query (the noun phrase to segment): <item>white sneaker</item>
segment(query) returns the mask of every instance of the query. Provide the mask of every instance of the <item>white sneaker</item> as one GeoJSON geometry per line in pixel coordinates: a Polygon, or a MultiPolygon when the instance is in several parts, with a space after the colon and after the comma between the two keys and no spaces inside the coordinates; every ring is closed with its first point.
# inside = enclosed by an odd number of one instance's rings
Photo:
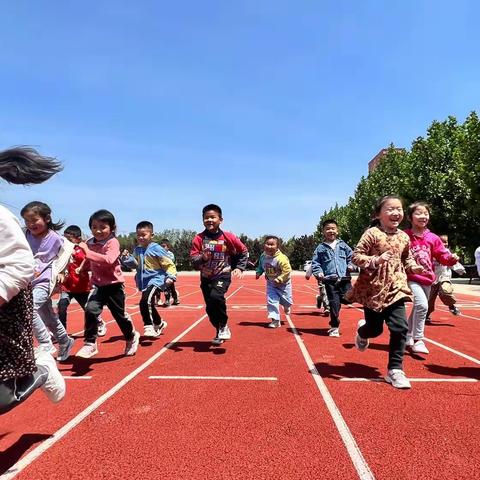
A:
{"type": "Polygon", "coordinates": [[[88,359],[94,356],[98,353],[97,344],[95,343],[85,343],[84,345],[76,354],[77,357],[84,358],[88,359]]]}
{"type": "Polygon", "coordinates": [[[274,319],[270,319],[271,321],[268,325],[269,328],[277,328],[281,327],[281,323],[279,319],[278,320],[274,319]]]}
{"type": "Polygon", "coordinates": [[[55,360],[48,352],[38,349],[36,352],[36,364],[44,367],[48,369],[48,376],[46,381],[40,388],[46,395],[48,399],[54,403],[58,403],[64,398],[66,390],[65,381],[57,367],[55,360]]]}
{"type": "Polygon", "coordinates": [[[156,336],[160,336],[160,335],[163,331],[168,325],[166,321],[162,320],[162,323],[159,325],[154,325],[154,329],[157,334],[159,334],[156,336]]]}
{"type": "Polygon", "coordinates": [[[362,319],[358,321],[357,328],[357,333],[355,339],[355,345],[357,349],[361,352],[365,351],[368,348],[369,344],[369,340],[364,338],[359,335],[358,330],[361,327],[366,324],[366,320],[362,319]]]}
{"type": "Polygon", "coordinates": [[[339,328],[335,327],[336,328],[330,328],[327,333],[328,333],[328,336],[333,337],[339,337],[340,335],[339,328]]]}
{"type": "Polygon", "coordinates": [[[418,353],[427,354],[430,352],[429,351],[425,344],[423,340],[417,340],[411,348],[413,352],[418,353]]]}
{"type": "Polygon", "coordinates": [[[287,306],[289,307],[284,307],[284,311],[285,315],[290,315],[291,311],[291,306],[287,306]]]}
{"type": "Polygon", "coordinates": [[[401,389],[407,389],[411,388],[411,385],[403,370],[397,369],[390,369],[385,377],[385,381],[393,386],[393,387],[401,389]]]}
{"type": "Polygon", "coordinates": [[[414,343],[413,337],[409,336],[407,336],[406,343],[406,347],[413,347],[414,343]]]}
{"type": "Polygon", "coordinates": [[[215,345],[220,345],[226,341],[217,337],[219,336],[215,337],[212,341],[212,344],[215,345]]]}
{"type": "Polygon", "coordinates": [[[134,331],[134,336],[132,340],[127,340],[126,343],[125,352],[125,356],[134,356],[138,348],[139,343],[140,335],[137,331],[134,331]]]}
{"type": "Polygon", "coordinates": [[[68,337],[68,338],[67,342],[63,345],[59,345],[59,353],[57,357],[58,362],[59,361],[63,361],[67,360],[70,355],[70,353],[74,344],[74,340],[72,337],[68,337]]]}
{"type": "Polygon", "coordinates": [[[107,327],[106,323],[103,319],[99,319],[98,324],[97,335],[100,337],[102,337],[106,335],[107,331],[107,327]]]}
{"type": "Polygon", "coordinates": [[[146,337],[153,338],[157,338],[160,334],[154,327],[153,325],[146,325],[144,328],[144,336],[146,337]]]}
{"type": "Polygon", "coordinates": [[[231,339],[231,333],[228,326],[224,326],[226,327],[220,328],[218,333],[217,338],[221,340],[227,340],[231,339]]]}

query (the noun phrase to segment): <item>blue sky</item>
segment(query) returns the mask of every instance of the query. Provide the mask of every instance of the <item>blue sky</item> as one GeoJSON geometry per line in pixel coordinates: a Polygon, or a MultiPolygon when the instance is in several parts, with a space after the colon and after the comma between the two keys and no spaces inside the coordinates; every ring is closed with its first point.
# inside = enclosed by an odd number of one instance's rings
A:
{"type": "Polygon", "coordinates": [[[377,0],[287,1],[177,1],[34,1],[16,0],[1,5],[0,56],[0,149],[19,144],[33,145],[46,154],[57,156],[65,163],[65,171],[44,185],[29,188],[0,185],[0,201],[17,213],[26,202],[37,199],[49,203],[56,218],[85,227],[92,212],[104,207],[116,214],[119,233],[131,232],[139,220],[150,219],[158,230],[173,228],[202,229],[201,208],[208,202],[220,203],[224,210],[224,228],[253,237],[269,233],[287,237],[313,232],[322,212],[337,202],[343,204],[353,192],[361,176],[367,174],[367,162],[388,143],[409,147],[413,139],[425,133],[432,120],[454,115],[462,122],[471,110],[480,110],[480,36],[478,32],[479,2],[467,1],[414,0],[395,2],[377,0]]]}

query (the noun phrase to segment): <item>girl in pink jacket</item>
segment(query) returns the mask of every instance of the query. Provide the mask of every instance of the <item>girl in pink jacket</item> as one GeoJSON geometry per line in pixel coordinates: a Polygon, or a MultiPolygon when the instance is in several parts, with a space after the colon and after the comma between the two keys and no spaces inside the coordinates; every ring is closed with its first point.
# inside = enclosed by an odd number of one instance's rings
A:
{"type": "Polygon", "coordinates": [[[434,259],[443,265],[452,266],[458,261],[458,257],[445,248],[441,239],[427,228],[430,216],[430,206],[424,202],[415,202],[408,207],[407,217],[411,224],[411,228],[404,231],[410,236],[410,249],[417,264],[423,266],[424,272],[415,274],[410,272],[407,276],[408,282],[414,296],[414,302],[411,314],[408,319],[407,347],[411,347],[412,351],[416,353],[428,354],[429,352],[423,340],[425,323],[431,286],[435,280],[434,259]]]}

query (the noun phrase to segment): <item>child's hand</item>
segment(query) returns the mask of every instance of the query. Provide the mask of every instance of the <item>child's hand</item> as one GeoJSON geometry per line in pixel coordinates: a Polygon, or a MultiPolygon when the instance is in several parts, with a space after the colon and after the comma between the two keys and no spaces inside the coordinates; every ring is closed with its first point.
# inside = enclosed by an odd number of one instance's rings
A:
{"type": "Polygon", "coordinates": [[[281,283],[281,280],[279,278],[275,278],[274,281],[274,283],[279,284],[281,283]]]}
{"type": "Polygon", "coordinates": [[[377,265],[381,265],[384,263],[388,262],[393,257],[393,253],[391,251],[387,251],[378,256],[376,261],[377,265]]]}
{"type": "Polygon", "coordinates": [[[420,274],[424,272],[425,270],[423,269],[425,268],[420,265],[417,265],[411,268],[411,272],[415,274],[420,274]]]}
{"type": "Polygon", "coordinates": [[[236,268],[231,272],[232,276],[241,279],[243,277],[243,273],[240,269],[236,268]]]}
{"type": "Polygon", "coordinates": [[[65,274],[61,273],[60,272],[57,276],[57,283],[63,284],[65,280],[65,274]]]}
{"type": "Polygon", "coordinates": [[[452,255],[454,259],[458,262],[459,260],[459,256],[456,254],[454,254],[452,255]]]}
{"type": "Polygon", "coordinates": [[[77,275],[80,274],[81,271],[81,267],[79,267],[75,269],[75,272],[77,275]]]}
{"type": "Polygon", "coordinates": [[[130,252],[126,249],[125,248],[122,252],[121,256],[124,257],[126,257],[130,255],[130,252]]]}
{"type": "Polygon", "coordinates": [[[173,279],[169,278],[168,277],[165,281],[165,284],[170,285],[174,283],[173,279]]]}
{"type": "Polygon", "coordinates": [[[255,276],[256,280],[257,280],[261,277],[260,276],[257,272],[255,276]]]}
{"type": "Polygon", "coordinates": [[[324,274],[323,273],[319,273],[315,275],[316,278],[319,283],[323,280],[324,276],[324,274]]]}
{"type": "Polygon", "coordinates": [[[88,246],[87,246],[86,242],[83,242],[83,241],[79,243],[78,246],[85,251],[89,250],[88,246]]]}
{"type": "Polygon", "coordinates": [[[210,260],[212,256],[212,252],[210,250],[206,249],[202,251],[202,258],[204,261],[208,261],[210,260]]]}
{"type": "Polygon", "coordinates": [[[307,281],[308,280],[311,278],[311,274],[307,273],[306,273],[305,277],[307,281]]]}

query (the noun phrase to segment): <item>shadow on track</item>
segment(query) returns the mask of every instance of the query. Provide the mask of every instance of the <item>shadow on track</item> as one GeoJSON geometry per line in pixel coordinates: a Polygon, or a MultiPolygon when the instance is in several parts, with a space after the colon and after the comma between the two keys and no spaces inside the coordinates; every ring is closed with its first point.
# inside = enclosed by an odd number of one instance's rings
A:
{"type": "Polygon", "coordinates": [[[23,434],[15,443],[2,452],[0,452],[0,474],[4,473],[16,463],[24,454],[28,450],[34,445],[43,441],[53,436],[49,434],[23,434]]]}

